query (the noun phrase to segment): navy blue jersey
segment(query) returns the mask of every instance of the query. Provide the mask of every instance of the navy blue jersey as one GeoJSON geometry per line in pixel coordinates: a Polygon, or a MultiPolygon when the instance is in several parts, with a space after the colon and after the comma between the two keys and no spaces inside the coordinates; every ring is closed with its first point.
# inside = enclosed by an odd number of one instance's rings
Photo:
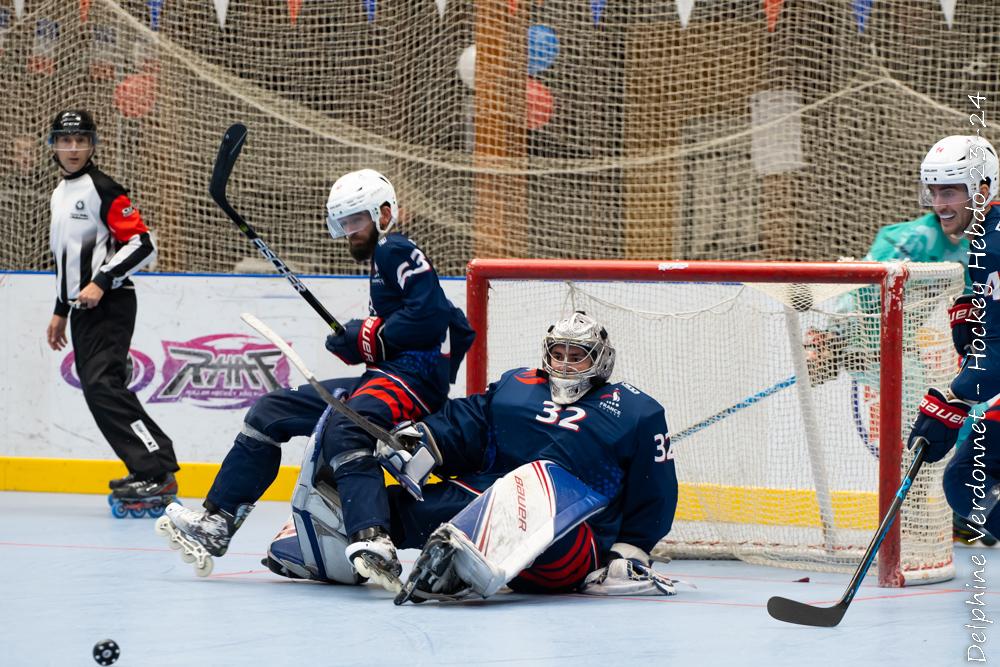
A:
{"type": "Polygon", "coordinates": [[[374,251],[370,276],[370,315],[382,318],[384,322],[382,336],[387,352],[387,360],[378,364],[379,368],[390,371],[399,370],[427,377],[442,374],[445,395],[449,378],[453,383],[458,366],[474,335],[463,313],[448,300],[441,287],[437,273],[422,251],[407,237],[398,233],[390,233],[379,239],[374,251]]]}
{"type": "Polygon", "coordinates": [[[973,286],[974,306],[984,305],[984,313],[977,318],[973,331],[982,327],[984,349],[974,349],[965,357],[962,369],[950,386],[957,397],[976,403],[991,399],[1000,393],[1000,205],[993,205],[982,223],[974,223],[966,233],[970,238],[968,270],[973,286]],[[981,236],[969,233],[980,229],[985,233],[981,236]]]}
{"type": "Polygon", "coordinates": [[[658,402],[625,382],[595,388],[570,406],[553,403],[545,373],[534,369],[516,369],[507,372],[483,394],[448,401],[441,411],[425,419],[441,449],[444,461],[438,472],[457,477],[458,481],[482,492],[495,480],[523,464],[542,459],[551,460],[568,470],[590,487],[610,498],[610,506],[588,521],[604,554],[616,542],[626,542],[649,552],[671,528],[677,501],[677,482],[664,411],[658,402]]]}

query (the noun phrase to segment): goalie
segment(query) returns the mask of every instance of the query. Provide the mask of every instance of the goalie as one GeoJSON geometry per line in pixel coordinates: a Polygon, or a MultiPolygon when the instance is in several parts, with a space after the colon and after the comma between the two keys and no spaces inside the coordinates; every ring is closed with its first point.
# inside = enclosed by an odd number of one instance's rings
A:
{"type": "Polygon", "coordinates": [[[673,582],[653,571],[648,553],[670,529],[677,501],[677,481],[663,407],[628,383],[608,383],[616,357],[605,330],[592,318],[579,312],[554,324],[545,336],[542,369],[515,369],[507,372],[483,394],[448,401],[442,410],[420,423],[405,425],[395,434],[413,452],[429,448],[440,463],[434,472],[449,480],[426,486],[422,503],[397,486],[372,490],[386,501],[356,506],[370,495],[345,497],[303,465],[303,477],[317,479],[317,484],[300,484],[293,501],[293,523],[272,542],[266,562],[273,571],[287,576],[355,583],[366,577],[397,593],[396,601],[459,598],[468,595],[489,596],[505,585],[520,593],[580,592],[598,595],[673,595],[673,582]],[[354,511],[370,517],[366,525],[391,538],[390,550],[374,554],[342,549],[348,543],[342,528],[341,503],[352,503],[354,511]],[[401,570],[394,548],[424,548],[405,584],[397,578],[401,570]]]}

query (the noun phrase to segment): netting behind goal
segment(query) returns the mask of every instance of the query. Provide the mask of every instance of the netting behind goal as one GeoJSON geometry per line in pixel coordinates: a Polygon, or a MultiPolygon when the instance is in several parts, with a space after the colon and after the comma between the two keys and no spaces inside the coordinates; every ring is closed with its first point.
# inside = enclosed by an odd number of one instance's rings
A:
{"type": "Polygon", "coordinates": [[[225,127],[240,120],[251,134],[230,186],[231,199],[276,252],[300,272],[357,272],[344,250],[324,236],[322,204],[336,175],[368,166],[384,171],[398,188],[405,228],[445,274],[459,275],[470,257],[764,259],[825,259],[863,255],[878,226],[915,217],[917,167],[924,153],[941,135],[979,130],[994,141],[1000,59],[1000,2],[961,0],[950,26],[937,1],[698,0],[684,27],[675,1],[353,0],[244,0],[229,2],[223,28],[211,0],[10,0],[0,3],[0,76],[6,101],[0,107],[0,269],[44,269],[51,266],[45,231],[50,190],[57,178],[44,145],[46,128],[57,109],[80,104],[94,111],[101,131],[98,163],[127,186],[160,239],[160,270],[225,272],[247,268],[253,251],[212,204],[206,192],[210,167],[225,127]],[[985,128],[969,123],[974,108],[966,95],[984,94],[985,128]]]}
{"type": "MultiPolygon", "coordinates": [[[[541,364],[541,338],[551,321],[580,308],[604,323],[618,354],[612,381],[624,380],[658,399],[666,409],[681,490],[674,530],[657,546],[656,556],[742,559],[753,563],[849,572],[857,566],[880,521],[879,494],[887,505],[910,458],[901,452],[900,422],[909,423],[928,385],[946,385],[958,368],[947,321],[947,304],[964,289],[963,272],[959,264],[909,264],[900,332],[901,370],[883,356],[882,327],[881,288],[850,278],[850,267],[884,268],[876,264],[762,265],[758,263],[605,263],[597,268],[585,262],[476,262],[470,275],[494,276],[486,286],[470,276],[469,311],[477,328],[486,323],[488,334],[470,362],[470,389],[510,368],[541,364]],[[901,399],[887,402],[880,396],[890,375],[901,382],[901,399]],[[812,270],[812,278],[790,273],[812,270]]],[[[880,582],[888,586],[942,580],[952,576],[951,514],[942,491],[943,462],[923,467],[902,509],[901,534],[888,537],[880,553],[880,582]]]]}

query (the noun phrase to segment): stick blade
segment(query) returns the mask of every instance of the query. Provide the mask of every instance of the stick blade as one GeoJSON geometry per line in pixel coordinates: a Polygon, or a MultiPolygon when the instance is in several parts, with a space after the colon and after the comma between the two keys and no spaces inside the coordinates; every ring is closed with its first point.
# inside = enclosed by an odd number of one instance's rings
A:
{"type": "Polygon", "coordinates": [[[218,154],[215,162],[209,187],[209,193],[220,207],[226,200],[225,192],[232,170],[245,142],[248,131],[245,125],[237,123],[230,126],[227,130],[220,145],[218,154]]]}
{"type": "Polygon", "coordinates": [[[846,612],[847,604],[841,602],[832,607],[817,607],[782,597],[775,596],[768,599],[767,608],[769,615],[777,620],[789,623],[819,627],[833,627],[838,625],[846,612]]]}

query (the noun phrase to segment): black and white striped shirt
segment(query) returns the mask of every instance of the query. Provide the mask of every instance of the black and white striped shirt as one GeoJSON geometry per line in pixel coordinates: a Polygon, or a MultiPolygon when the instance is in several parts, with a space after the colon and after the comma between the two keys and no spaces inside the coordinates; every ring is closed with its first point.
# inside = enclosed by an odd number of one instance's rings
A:
{"type": "Polygon", "coordinates": [[[57,269],[57,295],[54,314],[65,316],[83,288],[92,281],[106,291],[124,286],[131,287],[130,275],[153,261],[156,251],[148,230],[139,213],[130,200],[125,189],[92,164],[71,177],[63,179],[52,193],[50,242],[57,269]]]}

